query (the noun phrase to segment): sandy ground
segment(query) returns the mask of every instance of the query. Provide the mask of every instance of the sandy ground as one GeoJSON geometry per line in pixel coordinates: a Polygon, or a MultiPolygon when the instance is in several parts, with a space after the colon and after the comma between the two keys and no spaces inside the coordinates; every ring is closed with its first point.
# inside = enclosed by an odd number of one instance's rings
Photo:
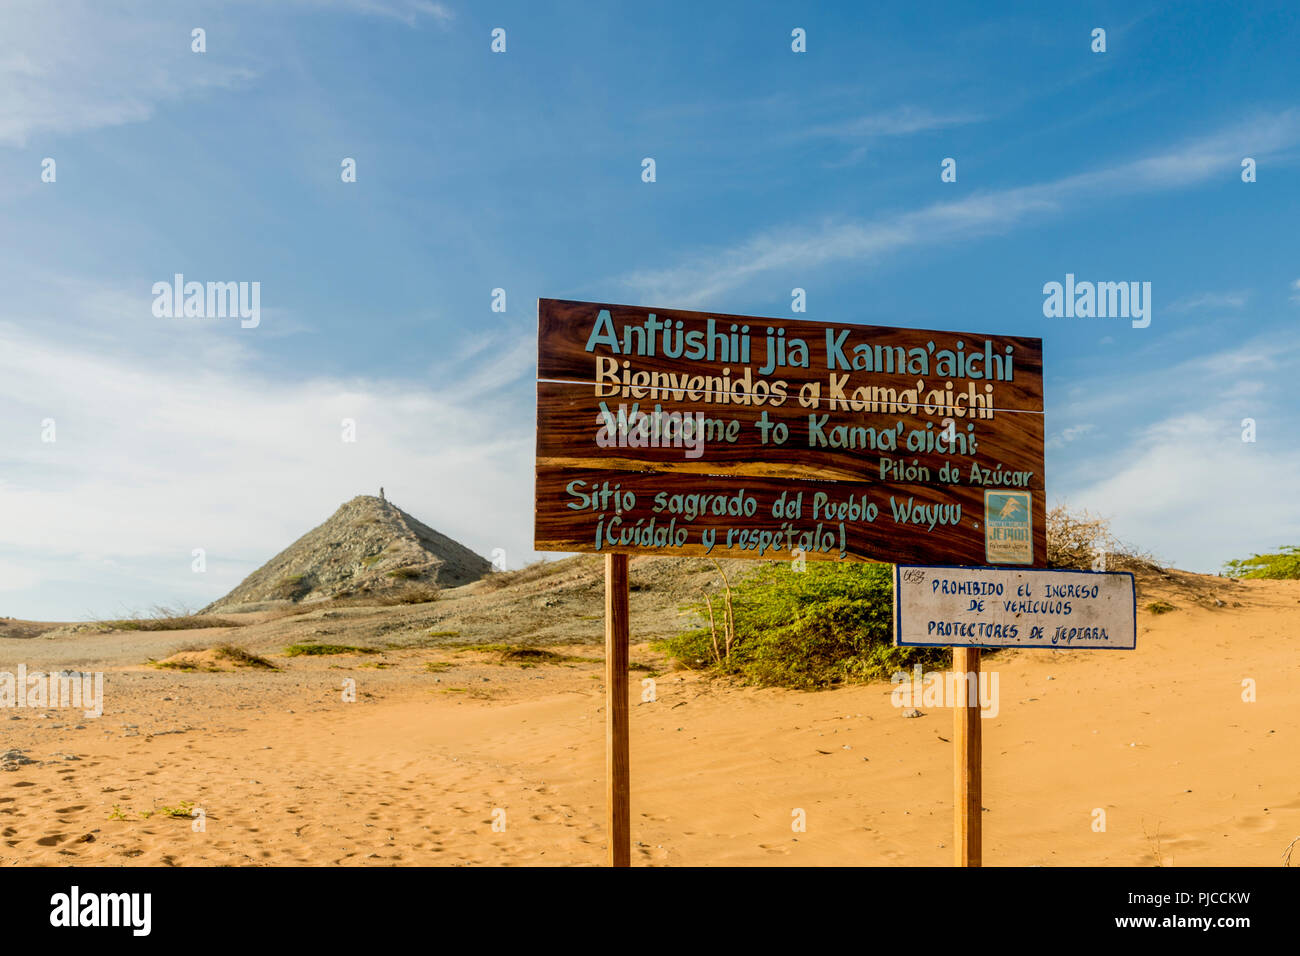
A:
{"type": "MultiPolygon", "coordinates": [[[[97,719],[64,709],[0,711],[0,750],[20,750],[31,761],[0,772],[0,865],[298,864],[597,865],[603,862],[603,668],[598,645],[549,646],[580,659],[525,666],[455,644],[422,646],[409,635],[435,631],[453,603],[384,610],[380,632],[397,637],[377,654],[287,658],[268,653],[281,670],[180,673],[150,667],[146,659],[239,636],[241,647],[283,647],[287,626],[327,642],[351,616],[376,624],[369,611],[295,618],[226,632],[71,634],[0,638],[0,669],[92,666],[106,672],[106,712],[97,719]],[[202,822],[160,812],[190,803],[204,811],[202,822]],[[343,701],[344,679],[355,680],[356,702],[343,701]],[[419,622],[406,630],[392,625],[394,614],[419,622]]],[[[1175,582],[1144,589],[1140,605],[1164,596],[1179,608],[1159,616],[1140,610],[1137,652],[1004,651],[985,663],[999,675],[1000,713],[985,721],[984,846],[987,865],[1278,865],[1300,826],[1300,582],[1220,582],[1210,578],[1196,596],[1175,582]],[[1242,680],[1257,682],[1257,702],[1242,701],[1242,680]],[[1097,808],[1105,811],[1105,832],[1094,831],[1097,808]]],[[[736,687],[675,670],[643,644],[635,647],[632,697],[633,860],[656,865],[948,865],[952,858],[952,712],[938,707],[904,720],[886,682],[812,694],[736,687]],[[640,681],[653,672],[657,700],[643,703],[640,681]],[[792,832],[793,813],[806,814],[806,832],[792,832]]],[[[574,614],[542,601],[537,614],[574,614]]]]}

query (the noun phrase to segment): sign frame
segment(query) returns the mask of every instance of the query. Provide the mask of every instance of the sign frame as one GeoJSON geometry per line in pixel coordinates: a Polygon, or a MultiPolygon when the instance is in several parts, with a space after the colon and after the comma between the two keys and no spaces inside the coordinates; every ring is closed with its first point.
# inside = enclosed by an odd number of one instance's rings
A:
{"type": "Polygon", "coordinates": [[[538,298],[537,434],[534,467],[534,547],[537,551],[780,560],[799,558],[919,564],[955,561],[1033,568],[1046,549],[1045,410],[1041,338],[862,324],[856,321],[742,315],[568,299],[538,298]],[[661,409],[728,432],[674,453],[677,444],[630,442],[624,415],[641,416],[633,431],[646,425],[652,408],[657,429],[661,409]],[[859,501],[862,519],[849,512],[829,520],[784,502],[818,497],[859,501]],[[977,415],[973,397],[961,412],[962,382],[989,390],[988,405],[977,415]],[[889,392],[888,404],[845,402],[844,394],[856,382],[858,391],[889,392]],[[1024,502],[1004,520],[988,512],[995,493],[1024,502]],[[708,355],[681,351],[681,343],[708,327],[708,355]],[[678,514],[677,498],[714,502],[711,513],[678,514]],[[716,510],[716,498],[744,497],[745,515],[716,510]],[[607,513],[611,524],[646,532],[610,537],[601,522],[607,513]],[[989,372],[990,352],[1005,353],[1006,365],[989,372]],[[681,337],[675,354],[667,348],[669,326],[681,337]],[[586,492],[601,488],[599,507],[586,492]]]}
{"type": "Polygon", "coordinates": [[[1136,603],[1137,585],[1135,575],[1129,571],[1098,571],[1090,569],[1052,568],[1037,568],[1026,566],[988,565],[921,565],[895,564],[894,569],[894,598],[893,603],[894,647],[925,647],[968,648],[986,650],[1021,649],[1070,650],[1098,650],[1131,651],[1137,649],[1137,632],[1136,603]],[[912,569],[947,569],[963,571],[979,570],[1004,573],[1047,574],[1081,574],[1111,576],[1128,576],[1133,595],[1132,621],[1133,633],[1133,646],[1095,645],[1028,644],[1024,643],[998,644],[956,642],[951,640],[939,642],[901,642],[902,619],[901,579],[903,571],[912,569]]]}
{"type": "MultiPolygon", "coordinates": [[[[622,481],[663,480],[669,486],[678,488],[713,479],[744,494],[743,485],[788,484],[771,506],[771,519],[802,519],[802,514],[778,513],[777,503],[794,491],[801,502],[804,490],[813,494],[839,487],[837,494],[852,494],[855,485],[948,497],[948,504],[934,503],[925,534],[933,535],[943,506],[946,526],[954,531],[920,539],[909,556],[892,544],[892,537],[882,532],[874,539],[891,541],[883,547],[873,546],[870,553],[841,547],[841,554],[828,560],[874,561],[895,564],[895,623],[898,621],[898,558],[931,556],[961,559],[979,552],[986,564],[941,565],[906,564],[904,567],[987,567],[993,570],[1038,570],[1046,561],[1045,409],[1042,338],[801,319],[704,312],[602,302],[538,298],[537,440],[534,466],[534,547],[538,550],[556,550],[545,545],[563,545],[560,549],[605,555],[606,862],[615,868],[630,866],[630,787],[628,680],[629,609],[628,609],[628,563],[630,554],[677,556],[673,550],[652,543],[648,547],[620,535],[618,546],[567,548],[584,541],[586,535],[564,534],[564,523],[554,514],[559,508],[559,496],[542,496],[550,475],[569,473],[593,479],[605,475],[622,476],[615,486],[616,499],[622,481]],[[821,411],[820,376],[829,376],[827,406],[833,413],[838,405],[862,415],[870,413],[873,426],[901,414],[918,416],[922,408],[933,418],[937,408],[948,416],[943,423],[965,418],[971,444],[941,453],[974,457],[978,436],[973,435],[977,392],[974,381],[983,381],[986,401],[978,405],[989,413],[977,416],[982,421],[993,421],[1001,413],[1002,422],[993,428],[997,440],[988,440],[1011,460],[1024,460],[1038,468],[1019,481],[1007,480],[1004,487],[991,487],[987,475],[976,482],[948,481],[942,470],[936,482],[926,473],[918,483],[906,466],[907,452],[903,453],[904,481],[885,480],[884,461],[879,459],[880,479],[869,478],[868,456],[862,456],[863,476],[855,475],[856,455],[823,453],[817,460],[803,460],[802,454],[770,461],[734,454],[692,467],[671,467],[673,463],[655,455],[632,454],[621,460],[601,460],[585,441],[568,442],[565,435],[543,430],[566,427],[568,407],[584,407],[591,418],[591,400],[606,397],[613,401],[648,398],[650,405],[660,400],[686,398],[688,407],[716,407],[719,394],[736,395],[730,367],[744,368],[740,394],[745,400],[740,405],[762,406],[781,387],[782,403],[789,390],[797,388],[805,411],[821,411]],[[1019,516],[1012,528],[1015,534],[996,541],[1011,559],[996,564],[990,558],[989,496],[994,493],[1025,495],[1028,550],[1021,548],[1019,516]],[[651,369],[641,368],[630,373],[630,362],[596,355],[597,326],[603,319],[609,332],[600,332],[599,342],[610,338],[613,356],[631,354],[632,333],[642,331],[636,357],[655,359],[651,366],[662,366],[669,388],[665,389],[651,369]],[[931,403],[931,396],[940,394],[929,371],[928,354],[934,354],[937,381],[967,379],[969,400],[963,413],[960,398],[951,381],[945,384],[942,405],[931,403]],[[979,488],[984,527],[972,519],[964,535],[957,533],[963,506],[952,501],[964,497],[970,505],[979,488]],[[781,341],[786,332],[806,332],[811,341],[824,334],[826,366],[809,364],[809,345],[796,337],[781,341]],[[760,363],[750,360],[749,322],[760,336],[766,328],[768,362],[760,363]],[[963,356],[964,340],[984,340],[983,360],[976,376],[975,349],[963,356]],[[869,400],[860,376],[846,371],[840,379],[833,374],[835,370],[873,371],[869,400]],[[848,362],[840,346],[853,334],[860,339],[850,348],[864,363],[848,362]],[[761,377],[781,367],[782,380],[751,382],[751,368],[761,377]],[[1014,353],[1020,351],[1020,379],[1017,383],[1013,371],[1014,353]],[[668,348],[669,328],[678,335],[675,355],[668,348]],[[576,334],[587,319],[594,321],[584,339],[576,334]],[[995,392],[988,369],[997,369],[996,380],[1004,385],[995,392]],[[901,379],[920,374],[913,392],[901,379]],[[663,336],[662,354],[650,342],[657,333],[663,336]],[[796,340],[803,349],[802,362],[793,359],[796,340]],[[920,352],[921,370],[912,366],[912,353],[920,352]],[[941,372],[944,354],[955,371],[941,372]],[[549,523],[552,537],[541,537],[541,526],[549,523]],[[845,402],[846,389],[852,389],[853,402],[845,402]],[[876,407],[882,393],[888,408],[876,407]],[[646,315],[640,330],[632,322],[646,315]],[[596,389],[593,396],[583,396],[582,389],[596,389]],[[594,369],[586,363],[589,356],[597,360],[594,369]],[[936,343],[949,342],[948,349],[937,349],[936,343]],[[1003,359],[992,351],[995,340],[1003,359]],[[929,393],[922,387],[928,379],[932,383],[929,393]],[[803,401],[804,389],[816,389],[803,401]],[[703,401],[690,397],[702,391],[703,401]],[[544,404],[553,411],[543,417],[544,404]],[[699,354],[687,355],[688,350],[700,349],[699,354]],[[905,405],[899,401],[910,393],[905,405]]],[[[965,705],[965,694],[954,710],[954,861],[957,866],[981,866],[981,754],[980,712],[965,705]]],[[[954,667],[963,674],[979,674],[981,645],[925,645],[951,647],[954,667]]],[[[923,523],[912,520],[913,498],[908,499],[906,517],[889,497],[890,514],[901,535],[917,534],[923,523]]],[[[902,451],[895,442],[883,447],[877,445],[875,426],[851,432],[854,437],[860,430],[873,451],[902,451]]],[[[726,555],[750,559],[785,560],[781,552],[760,555],[726,555]]],[[[753,411],[738,415],[727,426],[748,419],[753,427],[753,411]]],[[[586,486],[585,480],[559,483],[573,497],[572,483],[586,486]]],[[[1004,485],[1001,461],[992,485],[1004,485]]],[[[809,448],[824,448],[812,443],[812,419],[808,421],[809,448]]],[[[905,433],[905,420],[895,421],[900,437],[905,433]]],[[[586,510],[586,494],[578,495],[585,503],[566,510],[586,510]]],[[[605,406],[606,423],[612,429],[612,412],[605,406]]],[[[868,496],[864,491],[861,510],[865,514],[868,496]]],[[[608,494],[609,481],[605,480],[601,494],[608,494]]],[[[843,521],[840,522],[842,540],[847,539],[843,521]]],[[[715,548],[711,537],[706,555],[715,548]]],[[[767,445],[766,429],[760,444],[767,445]]],[[[914,450],[929,451],[925,444],[914,450]]],[[[951,436],[944,443],[957,444],[951,436]]]]}

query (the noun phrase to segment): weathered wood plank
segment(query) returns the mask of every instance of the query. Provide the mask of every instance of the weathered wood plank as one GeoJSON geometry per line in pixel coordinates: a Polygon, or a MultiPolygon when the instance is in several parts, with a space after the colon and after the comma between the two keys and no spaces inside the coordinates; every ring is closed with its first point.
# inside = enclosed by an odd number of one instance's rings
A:
{"type": "Polygon", "coordinates": [[[793,399],[778,406],[710,403],[668,399],[656,402],[599,399],[593,385],[541,382],[537,385],[537,465],[794,478],[974,485],[984,487],[1044,488],[1044,422],[1041,413],[995,412],[990,419],[951,419],[953,441],[944,440],[945,420],[901,405],[884,412],[829,411],[826,401],[808,409],[793,399]]]}
{"type": "Polygon", "coordinates": [[[606,759],[607,863],[614,868],[631,866],[630,841],[630,743],[629,686],[629,609],[628,556],[623,553],[610,553],[605,557],[606,743],[606,759]]]}
{"type": "Polygon", "coordinates": [[[539,465],[536,475],[535,549],[542,551],[646,554],[792,560],[799,548],[807,560],[873,560],[897,563],[982,565],[990,562],[1040,567],[1045,564],[1044,491],[992,491],[966,486],[923,486],[884,482],[834,482],[591,469],[539,465]],[[988,542],[985,535],[990,515],[999,534],[1023,535],[1023,542],[988,542]]]}
{"type": "Polygon", "coordinates": [[[656,400],[675,390],[798,395],[805,386],[819,389],[824,399],[866,388],[865,397],[893,403],[903,390],[943,390],[949,382],[957,392],[974,387],[978,396],[999,410],[1042,411],[1042,340],[1034,338],[780,319],[540,298],[538,305],[539,379],[607,384],[610,398],[656,400]],[[796,341],[804,343],[806,366],[794,364],[800,356],[796,341]]]}
{"type": "Polygon", "coordinates": [[[967,682],[974,681],[977,688],[981,661],[980,648],[953,647],[953,671],[962,676],[957,683],[959,694],[954,706],[954,863],[957,867],[980,867],[982,863],[982,740],[981,711],[978,705],[971,706],[967,682]]]}

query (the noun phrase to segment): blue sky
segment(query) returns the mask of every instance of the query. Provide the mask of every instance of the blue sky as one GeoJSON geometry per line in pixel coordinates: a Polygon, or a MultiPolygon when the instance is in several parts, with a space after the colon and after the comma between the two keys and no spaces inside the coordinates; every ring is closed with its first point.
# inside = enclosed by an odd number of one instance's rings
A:
{"type": "Polygon", "coordinates": [[[384,487],[398,505],[484,554],[503,547],[512,568],[531,560],[535,299],[541,295],[774,316],[789,315],[791,288],[807,289],[809,319],[1041,336],[1045,349],[1048,497],[1111,516],[1117,534],[1194,571],[1300,539],[1300,403],[1291,387],[1300,372],[1300,189],[1300,20],[1282,4],[1017,4],[991,14],[982,5],[469,3],[416,0],[284,0],[274,3],[13,2],[0,13],[0,614],[72,620],[216,598],[351,496],[384,487]],[[179,272],[196,281],[260,281],[262,321],[155,318],[151,286],[179,272]],[[1042,285],[1069,274],[1096,281],[1151,281],[1153,320],[1044,318],[1042,285]],[[342,158],[357,160],[357,183],[340,182],[342,158]],[[1258,182],[1241,182],[1242,158],[1257,160],[1258,182]],[[357,442],[339,440],[343,417],[357,420],[357,442]],[[957,160],[957,182],[939,181],[944,157],[957,160]],[[791,52],[793,28],[807,30],[807,53],[791,52]],[[191,53],[192,28],[205,29],[207,52],[191,53]],[[657,182],[641,182],[642,158],[655,158],[657,182]],[[494,27],[506,29],[506,53],[489,50],[494,27]],[[1093,28],[1106,29],[1107,52],[1090,51],[1093,28]],[[1257,442],[1240,440],[1244,417],[1257,420],[1257,442]],[[56,160],[57,181],[41,182],[43,158],[56,160]],[[508,294],[504,315],[489,308],[496,287],[508,294]],[[192,571],[192,549],[206,550],[207,571],[192,571]],[[41,441],[44,420],[55,420],[56,442],[41,441]]]}

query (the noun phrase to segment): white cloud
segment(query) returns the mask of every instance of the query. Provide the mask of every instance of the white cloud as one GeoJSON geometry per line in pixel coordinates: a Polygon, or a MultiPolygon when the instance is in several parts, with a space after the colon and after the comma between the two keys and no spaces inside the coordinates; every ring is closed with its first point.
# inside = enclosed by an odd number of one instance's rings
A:
{"type": "MultiPolygon", "coordinates": [[[[372,378],[341,379],[321,376],[297,380],[257,373],[246,352],[233,351],[211,364],[202,348],[171,352],[166,362],[125,354],[108,354],[7,323],[0,325],[0,523],[4,530],[0,561],[22,561],[28,589],[61,581],[63,616],[82,616],[91,605],[104,612],[100,579],[127,580],[125,569],[137,569],[120,601],[133,607],[183,598],[194,607],[216,598],[355,494],[375,494],[383,484],[391,499],[420,519],[482,553],[504,546],[512,567],[531,559],[533,419],[527,387],[509,391],[511,382],[531,381],[533,353],[530,331],[521,325],[517,336],[531,347],[497,354],[491,376],[440,378],[437,385],[372,378]],[[207,550],[208,573],[195,575],[189,568],[194,547],[207,550]],[[357,442],[341,441],[343,418],[356,419],[357,442]],[[54,418],[57,441],[41,442],[41,422],[54,418]]],[[[22,602],[3,613],[22,617],[22,602]]],[[[49,615],[46,596],[37,607],[49,615]]]]}
{"type": "Polygon", "coordinates": [[[447,5],[429,0],[297,0],[298,3],[330,10],[338,10],[394,19],[413,26],[426,17],[442,25],[450,23],[455,17],[454,11],[447,5]]]}
{"type": "Polygon", "coordinates": [[[190,26],[170,17],[151,19],[149,8],[102,4],[83,0],[49,3],[38,0],[7,0],[0,37],[0,144],[23,147],[32,139],[56,134],[115,126],[148,120],[161,103],[177,101],[211,89],[233,89],[253,78],[254,70],[234,59],[191,52],[190,26]]]}
{"type": "Polygon", "coordinates": [[[1075,426],[1064,428],[1045,443],[1047,448],[1059,448],[1071,443],[1079,438],[1092,433],[1096,430],[1096,425],[1091,423],[1086,423],[1075,426]]]}
{"type": "MultiPolygon", "coordinates": [[[[163,104],[179,102],[210,92],[237,89],[256,79],[255,55],[236,28],[218,14],[181,19],[172,3],[105,4],[96,0],[6,0],[0,32],[0,145],[25,147],[29,142],[53,135],[148,121],[163,104]],[[207,30],[207,54],[191,51],[191,30],[197,25],[207,30]]],[[[449,5],[429,0],[297,0],[281,9],[353,14],[393,20],[413,27],[427,21],[445,27],[456,17],[449,5]]]]}
{"type": "Polygon", "coordinates": [[[1114,472],[1078,488],[1068,498],[1112,518],[1117,535],[1192,570],[1215,571],[1229,558],[1240,558],[1293,541],[1300,524],[1300,498],[1294,494],[1293,477],[1300,473],[1300,447],[1278,436],[1260,436],[1256,443],[1242,442],[1237,423],[1207,411],[1194,411],[1165,419],[1143,430],[1134,443],[1119,457],[1114,472]]]}
{"type": "Polygon", "coordinates": [[[28,564],[22,564],[10,561],[0,561],[0,591],[9,592],[22,591],[36,586],[40,579],[39,574],[28,564]]]}
{"type": "Polygon", "coordinates": [[[867,222],[826,222],[815,227],[768,230],[729,248],[694,253],[673,267],[633,272],[617,280],[643,301],[675,302],[683,306],[701,306],[762,275],[775,271],[810,269],[837,262],[868,260],[915,246],[993,233],[1015,226],[1031,216],[1056,211],[1085,198],[1190,186],[1237,167],[1243,142],[1252,144],[1257,155],[1267,155],[1300,142],[1300,110],[1290,110],[1232,127],[1158,155],[1034,185],[980,193],[867,222]]]}
{"type": "Polygon", "coordinates": [[[1246,306],[1249,296],[1245,291],[1217,293],[1205,292],[1185,297],[1178,300],[1166,307],[1166,311],[1173,313],[1180,313],[1189,312],[1201,309],[1240,309],[1246,306]]]}
{"type": "Polygon", "coordinates": [[[902,136],[973,123],[983,118],[977,115],[961,113],[937,114],[925,108],[906,106],[887,111],[864,115],[853,119],[834,123],[818,124],[805,127],[792,134],[792,138],[805,139],[825,137],[849,139],[878,138],[902,136]]]}
{"type": "MultiPolygon", "coordinates": [[[[1191,570],[1216,571],[1225,560],[1274,547],[1300,532],[1300,498],[1294,494],[1294,476],[1300,473],[1300,443],[1287,413],[1268,397],[1283,393],[1300,372],[1300,338],[1280,342],[1275,334],[1264,333],[1235,347],[1167,365],[1137,357],[1143,367],[1141,392],[1133,392],[1131,369],[1075,381],[1070,400],[1055,413],[1054,420],[1106,422],[1106,443],[1093,442],[1086,456],[1059,452],[1064,443],[1049,442],[1049,492],[1074,504],[1111,517],[1116,535],[1191,570]],[[1172,410],[1146,426],[1123,432],[1151,396],[1159,396],[1160,407],[1172,410]],[[1241,421],[1248,417],[1257,420],[1256,442],[1243,442],[1241,421]]],[[[1077,429],[1091,430],[1087,424],[1066,425],[1061,434],[1077,429]]]]}

